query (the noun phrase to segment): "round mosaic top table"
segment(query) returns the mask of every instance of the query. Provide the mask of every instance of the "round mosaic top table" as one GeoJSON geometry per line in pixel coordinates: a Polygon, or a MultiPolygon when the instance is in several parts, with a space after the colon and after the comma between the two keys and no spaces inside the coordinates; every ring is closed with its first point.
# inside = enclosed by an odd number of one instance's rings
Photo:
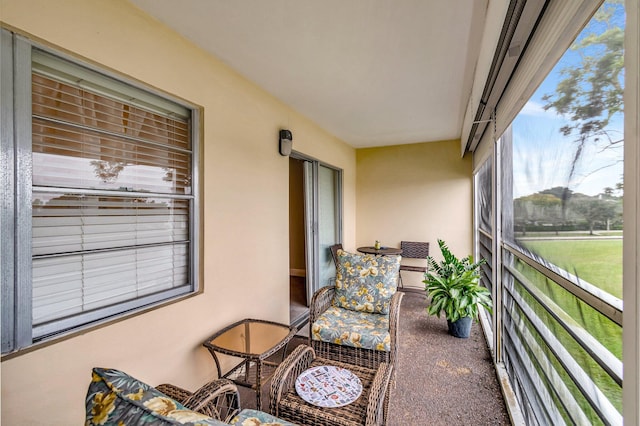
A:
{"type": "Polygon", "coordinates": [[[341,367],[322,365],[305,370],[296,380],[295,385],[296,391],[300,397],[311,404],[321,407],[332,408],[344,406],[354,402],[361,395],[363,388],[362,383],[358,377],[349,370],[341,367]]]}

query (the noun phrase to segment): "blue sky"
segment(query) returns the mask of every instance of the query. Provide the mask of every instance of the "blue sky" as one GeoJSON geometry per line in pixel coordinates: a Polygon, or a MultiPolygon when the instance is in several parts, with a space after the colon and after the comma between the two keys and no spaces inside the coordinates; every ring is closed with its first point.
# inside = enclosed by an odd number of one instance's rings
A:
{"type": "MultiPolygon", "coordinates": [[[[514,198],[527,195],[556,186],[567,186],[575,192],[591,195],[601,194],[606,186],[614,188],[622,180],[623,166],[622,162],[623,154],[622,143],[615,149],[603,149],[593,144],[589,144],[571,179],[568,174],[575,154],[575,137],[564,137],[559,130],[569,120],[552,110],[546,111],[542,108],[545,103],[542,99],[543,95],[554,93],[560,77],[561,68],[580,66],[581,52],[568,50],[537,90],[513,122],[514,198]]],[[[607,128],[612,138],[623,139],[623,116],[620,112],[612,120],[607,128]]],[[[606,28],[606,24],[592,20],[578,37],[578,41],[589,33],[601,33],[606,28]]],[[[610,23],[624,27],[624,9],[618,5],[610,23]]]]}

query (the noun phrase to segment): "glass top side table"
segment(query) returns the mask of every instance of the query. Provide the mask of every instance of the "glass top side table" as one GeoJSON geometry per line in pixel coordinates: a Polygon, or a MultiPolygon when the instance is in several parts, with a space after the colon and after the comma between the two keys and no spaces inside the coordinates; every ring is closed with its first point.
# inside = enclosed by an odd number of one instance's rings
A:
{"type": "Polygon", "coordinates": [[[286,347],[297,331],[295,327],[275,322],[255,319],[243,319],[217,332],[206,340],[203,344],[209,351],[214,359],[219,377],[229,379],[238,385],[253,389],[256,393],[257,408],[261,410],[261,387],[272,376],[286,351],[286,347]],[[242,359],[223,376],[219,357],[219,353],[242,359]],[[282,349],[282,356],[278,362],[269,358],[282,349]]]}

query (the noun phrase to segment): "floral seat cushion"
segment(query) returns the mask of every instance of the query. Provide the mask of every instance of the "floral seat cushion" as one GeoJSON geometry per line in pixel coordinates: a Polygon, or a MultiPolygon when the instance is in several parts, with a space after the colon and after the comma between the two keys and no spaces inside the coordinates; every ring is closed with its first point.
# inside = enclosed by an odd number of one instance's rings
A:
{"type": "Polygon", "coordinates": [[[313,340],[360,348],[390,352],[389,314],[381,314],[361,312],[331,306],[312,324],[311,331],[313,340]]]}
{"type": "Polygon", "coordinates": [[[388,314],[390,301],[396,291],[401,257],[397,256],[384,256],[364,255],[349,253],[343,250],[337,250],[338,266],[336,273],[336,290],[332,305],[355,311],[373,313],[388,314]]]}
{"type": "Polygon", "coordinates": [[[250,409],[244,409],[236,416],[231,421],[230,425],[241,426],[297,426],[292,423],[282,420],[261,411],[250,409]]]}
{"type": "Polygon", "coordinates": [[[120,371],[114,369],[94,368],[86,399],[86,420],[85,425],[138,425],[179,424],[192,426],[199,425],[213,425],[217,426],[226,424],[212,418],[185,408],[180,404],[152,387],[120,371]]]}

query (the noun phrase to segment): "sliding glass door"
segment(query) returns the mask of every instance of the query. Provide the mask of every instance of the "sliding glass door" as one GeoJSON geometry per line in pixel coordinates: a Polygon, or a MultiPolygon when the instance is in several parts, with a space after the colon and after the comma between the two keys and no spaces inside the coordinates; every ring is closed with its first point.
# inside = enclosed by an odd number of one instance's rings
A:
{"type": "Polygon", "coordinates": [[[341,223],[341,171],[313,160],[304,159],[305,218],[307,286],[307,297],[310,302],[313,293],[322,287],[332,284],[335,279],[335,268],[331,257],[330,246],[341,241],[342,228],[341,223]]]}

